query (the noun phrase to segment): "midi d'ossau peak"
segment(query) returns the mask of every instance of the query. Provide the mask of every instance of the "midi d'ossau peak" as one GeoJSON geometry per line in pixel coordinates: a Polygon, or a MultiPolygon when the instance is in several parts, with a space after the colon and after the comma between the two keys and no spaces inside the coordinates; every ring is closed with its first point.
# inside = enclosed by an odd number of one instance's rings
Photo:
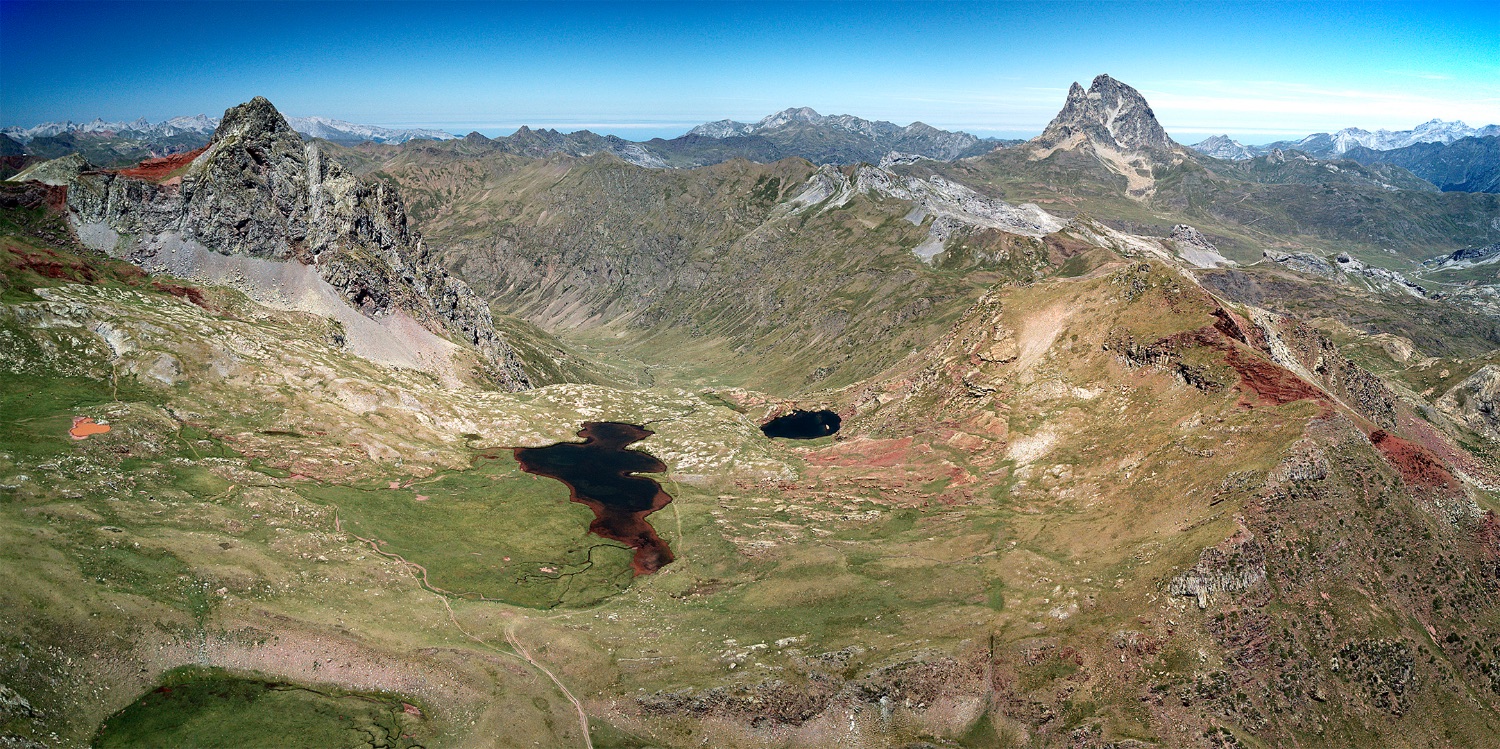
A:
{"type": "Polygon", "coordinates": [[[1170,150],[1175,146],[1158,121],[1146,99],[1135,89],[1102,73],[1094,79],[1086,91],[1076,82],[1070,86],[1063,108],[1034,142],[1047,147],[1055,147],[1082,139],[1109,147],[1127,151],[1170,150]]]}

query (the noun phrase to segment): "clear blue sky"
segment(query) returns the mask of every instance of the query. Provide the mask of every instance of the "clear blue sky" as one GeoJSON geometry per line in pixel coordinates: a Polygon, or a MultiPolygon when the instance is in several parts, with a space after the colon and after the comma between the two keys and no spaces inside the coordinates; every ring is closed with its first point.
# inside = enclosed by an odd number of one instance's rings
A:
{"type": "Polygon", "coordinates": [[[1500,3],[1253,3],[1168,2],[886,3],[880,2],[531,4],[354,2],[34,3],[0,0],[0,124],[213,114],[254,95],[265,95],[287,114],[328,116],[362,123],[504,133],[521,124],[592,129],[634,138],[679,134],[695,123],[724,118],[751,120],[789,106],[992,134],[1035,134],[1059,108],[1068,85],[1106,72],[1144,91],[1169,132],[1184,142],[1222,131],[1252,142],[1348,126],[1406,128],[1433,117],[1483,124],[1500,121],[1500,3]]]}

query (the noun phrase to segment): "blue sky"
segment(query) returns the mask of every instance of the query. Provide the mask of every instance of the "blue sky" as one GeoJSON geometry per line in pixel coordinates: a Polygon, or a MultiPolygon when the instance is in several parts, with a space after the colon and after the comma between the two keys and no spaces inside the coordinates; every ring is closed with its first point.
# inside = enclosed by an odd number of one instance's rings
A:
{"type": "Polygon", "coordinates": [[[998,135],[1034,134],[1056,113],[1069,84],[1105,72],[1144,91],[1169,133],[1186,142],[1223,131],[1252,143],[1348,126],[1406,128],[1436,116],[1481,125],[1500,120],[1500,3],[928,2],[666,3],[433,3],[365,2],[33,3],[0,0],[0,124],[213,114],[257,94],[269,97],[283,112],[394,126],[434,126],[457,132],[505,133],[522,124],[610,132],[635,139],[679,134],[695,123],[724,118],[751,120],[790,106],[998,135]]]}

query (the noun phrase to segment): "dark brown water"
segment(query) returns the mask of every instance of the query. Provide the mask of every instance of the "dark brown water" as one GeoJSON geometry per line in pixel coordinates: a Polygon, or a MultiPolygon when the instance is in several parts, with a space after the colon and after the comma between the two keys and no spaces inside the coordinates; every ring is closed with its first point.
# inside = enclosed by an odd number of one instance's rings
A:
{"type": "Polygon", "coordinates": [[[585,440],[581,443],[562,443],[540,448],[514,448],[514,454],[523,471],[556,479],[570,487],[572,500],[589,506],[596,515],[588,530],[602,537],[622,542],[636,549],[632,565],[637,574],[648,574],[671,562],[674,558],[666,542],[659,538],[645,517],[670,503],[672,499],[655,480],[635,474],[665,472],[666,465],[647,453],[625,448],[654,433],[640,426],[614,422],[586,422],[577,434],[585,440]]]}

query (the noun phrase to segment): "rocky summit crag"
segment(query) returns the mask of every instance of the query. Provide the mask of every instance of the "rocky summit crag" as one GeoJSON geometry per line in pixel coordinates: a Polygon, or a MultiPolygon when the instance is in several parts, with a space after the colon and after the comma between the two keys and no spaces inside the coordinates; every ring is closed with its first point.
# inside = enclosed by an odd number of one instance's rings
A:
{"type": "Polygon", "coordinates": [[[409,226],[401,197],[386,184],[358,179],[324,156],[318,142],[304,142],[268,100],[258,97],[226,112],[209,145],[193,159],[159,180],[143,179],[121,172],[90,171],[79,174],[68,186],[67,203],[82,236],[102,250],[125,254],[145,252],[154,238],[198,244],[218,254],[309,265],[350,305],[368,317],[405,311],[434,333],[452,336],[476,348],[491,368],[494,381],[506,389],[521,389],[530,385],[513,352],[495,328],[488,307],[464,282],[448,274],[433,258],[419,234],[409,226]]]}

